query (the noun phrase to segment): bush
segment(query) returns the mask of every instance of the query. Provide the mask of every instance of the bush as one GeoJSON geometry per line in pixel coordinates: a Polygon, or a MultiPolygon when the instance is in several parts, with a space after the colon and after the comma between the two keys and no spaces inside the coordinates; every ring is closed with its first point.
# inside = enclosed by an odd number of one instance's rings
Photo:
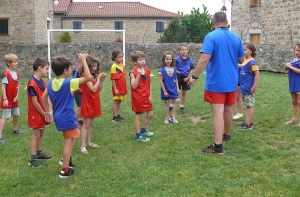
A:
{"type": "Polygon", "coordinates": [[[72,42],[72,38],[69,32],[64,32],[60,37],[60,43],[71,43],[72,42]]]}

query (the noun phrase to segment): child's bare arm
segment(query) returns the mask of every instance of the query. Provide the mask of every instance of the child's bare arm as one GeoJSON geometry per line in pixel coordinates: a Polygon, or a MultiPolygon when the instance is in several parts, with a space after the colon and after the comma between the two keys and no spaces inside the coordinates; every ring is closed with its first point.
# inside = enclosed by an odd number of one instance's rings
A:
{"type": "Polygon", "coordinates": [[[42,96],[42,101],[45,111],[45,119],[47,122],[51,122],[52,120],[52,113],[50,108],[48,104],[48,93],[47,89],[46,89],[42,96]]]}
{"type": "Polygon", "coordinates": [[[250,91],[251,94],[254,94],[256,90],[259,80],[259,75],[260,77],[259,70],[255,70],[257,71],[253,71],[254,75],[255,75],[254,80],[253,86],[250,91]]]}
{"type": "Polygon", "coordinates": [[[6,84],[2,84],[2,92],[3,102],[3,106],[6,107],[8,106],[8,101],[6,93],[6,84]]]}
{"type": "Polygon", "coordinates": [[[131,87],[134,89],[136,89],[138,85],[139,79],[141,74],[142,73],[138,72],[136,78],[133,73],[130,73],[130,79],[131,87]]]}
{"type": "Polygon", "coordinates": [[[112,85],[114,89],[115,94],[118,95],[119,95],[119,92],[117,88],[116,83],[114,79],[112,79],[112,85]]]}
{"type": "Polygon", "coordinates": [[[91,80],[91,75],[87,64],[86,59],[87,54],[78,54],[78,57],[83,68],[83,77],[79,78],[79,85],[82,84],[83,84],[91,80]]]}
{"type": "MultiPolygon", "coordinates": [[[[43,109],[37,99],[37,96],[31,96],[31,98],[33,105],[38,112],[43,116],[45,116],[45,113],[43,109]]],[[[47,98],[47,102],[48,104],[48,100],[47,98]]]]}

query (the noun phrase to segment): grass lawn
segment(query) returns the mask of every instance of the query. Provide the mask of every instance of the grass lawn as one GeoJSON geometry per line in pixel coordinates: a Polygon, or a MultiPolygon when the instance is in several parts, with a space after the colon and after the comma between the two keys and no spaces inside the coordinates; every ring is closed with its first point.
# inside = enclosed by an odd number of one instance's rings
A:
{"type": "Polygon", "coordinates": [[[127,119],[120,123],[112,123],[112,109],[111,82],[108,76],[105,81],[104,88],[101,92],[102,116],[96,119],[93,126],[92,142],[102,145],[100,149],[88,148],[89,155],[80,154],[80,140],[78,140],[73,151],[73,161],[76,166],[76,175],[63,180],[58,177],[61,167],[58,163],[61,158],[63,146],[63,135],[56,130],[54,123],[46,129],[44,138],[43,149],[46,153],[54,156],[53,160],[41,162],[43,168],[35,169],[27,165],[30,155],[29,144],[31,137],[31,131],[27,126],[27,99],[25,87],[28,79],[22,79],[20,83],[20,106],[21,114],[18,126],[27,133],[20,135],[12,135],[12,119],[8,121],[2,134],[9,142],[0,144],[1,153],[0,182],[0,196],[169,196],[250,196],[300,196],[299,160],[300,138],[300,128],[295,125],[284,125],[283,123],[291,118],[291,100],[288,88],[287,75],[261,72],[260,80],[256,95],[255,112],[252,130],[246,131],[236,130],[237,126],[245,117],[238,121],[234,121],[232,131],[232,142],[224,144],[226,155],[208,154],[202,153],[201,149],[210,145],[213,141],[212,115],[209,104],[203,102],[203,86],[205,75],[200,75],[196,85],[188,93],[185,106],[187,114],[180,114],[179,109],[177,118],[180,124],[164,124],[163,102],[160,100],[159,81],[157,70],[153,69],[152,85],[153,89],[154,111],[154,116],[147,128],[155,134],[148,143],[136,142],[133,122],[135,115],[131,110],[130,93],[121,106],[121,115],[127,119]],[[201,120],[196,123],[191,122],[191,117],[201,120]]]}

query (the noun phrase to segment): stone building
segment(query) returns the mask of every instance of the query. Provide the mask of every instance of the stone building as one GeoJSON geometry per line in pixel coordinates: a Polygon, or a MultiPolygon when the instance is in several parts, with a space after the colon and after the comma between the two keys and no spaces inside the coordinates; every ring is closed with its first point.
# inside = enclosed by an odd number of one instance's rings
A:
{"type": "Polygon", "coordinates": [[[293,45],[300,41],[300,26],[299,22],[300,12],[300,0],[234,0],[231,11],[232,15],[231,20],[232,25],[231,30],[240,36],[244,42],[250,41],[256,44],[281,45],[293,45]]]}
{"type": "MultiPolygon", "coordinates": [[[[156,43],[158,39],[171,20],[175,17],[184,17],[181,15],[166,11],[146,5],[140,2],[72,2],[72,0],[0,0],[0,42],[24,43],[43,44],[47,43],[47,29],[88,29],[125,30],[126,34],[126,42],[132,43],[136,42],[143,43],[156,43]]],[[[74,42],[85,43],[100,42],[109,41],[107,42],[122,41],[122,33],[110,32],[101,33],[81,32],[70,32],[74,42]]],[[[57,33],[51,33],[51,43],[58,43],[62,32],[57,33]]]]}

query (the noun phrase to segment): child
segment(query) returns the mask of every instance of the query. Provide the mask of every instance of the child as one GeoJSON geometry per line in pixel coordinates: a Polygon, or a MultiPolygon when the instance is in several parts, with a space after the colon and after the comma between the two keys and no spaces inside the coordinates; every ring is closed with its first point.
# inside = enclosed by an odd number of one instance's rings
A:
{"type": "MultiPolygon", "coordinates": [[[[296,45],[294,48],[294,52],[295,58],[285,65],[284,69],[287,70],[288,70],[289,86],[289,90],[291,94],[292,102],[292,119],[286,122],[285,124],[295,124],[297,121],[297,117],[298,109],[300,105],[300,93],[299,95],[300,89],[300,64],[299,66],[300,58],[300,44],[296,44],[296,45]]],[[[300,126],[300,124],[299,122],[297,126],[300,126]]]]}
{"type": "Polygon", "coordinates": [[[258,84],[259,78],[259,68],[258,68],[256,60],[254,59],[257,53],[254,44],[250,43],[245,43],[244,46],[245,59],[242,65],[240,75],[240,87],[242,95],[243,104],[246,105],[247,109],[246,116],[246,121],[239,125],[238,129],[243,130],[253,129],[252,128],[252,120],[254,113],[254,108],[255,98],[254,94],[256,90],[258,84]]]}
{"type": "Polygon", "coordinates": [[[74,97],[73,92],[79,89],[79,85],[85,83],[91,79],[90,73],[88,67],[86,63],[86,55],[82,54],[79,54],[79,58],[83,68],[83,77],[74,79],[69,78],[72,73],[70,60],[65,57],[57,57],[53,59],[51,64],[53,72],[56,74],[56,78],[48,82],[47,88],[42,96],[42,100],[45,110],[45,121],[52,121],[52,113],[47,105],[48,97],[49,96],[52,103],[53,111],[53,118],[55,123],[58,130],[63,132],[64,140],[64,147],[63,154],[62,169],[59,175],[60,178],[66,178],[75,174],[75,170],[71,158],[71,153],[77,138],[80,136],[80,132],[78,128],[78,124],[76,119],[76,115],[74,111],[74,97]]]}
{"type": "MultiPolygon", "coordinates": [[[[180,46],[180,56],[177,56],[176,58],[177,76],[179,88],[180,89],[182,90],[182,96],[181,100],[180,109],[181,113],[185,113],[184,102],[185,104],[186,96],[186,92],[191,88],[187,84],[192,74],[192,72],[191,72],[194,68],[194,60],[186,54],[188,54],[188,49],[187,44],[183,43],[180,46]]],[[[169,107],[169,109],[171,112],[174,105],[174,103],[171,103],[169,107]]]]}
{"type": "MultiPolygon", "coordinates": [[[[45,59],[41,58],[37,58],[33,64],[34,75],[29,79],[27,86],[28,110],[28,125],[32,130],[32,135],[30,143],[30,148],[31,156],[28,164],[36,168],[42,167],[38,160],[39,159],[51,160],[53,157],[50,155],[45,154],[42,150],[42,146],[44,131],[45,126],[49,126],[50,122],[46,122],[44,118],[45,114],[44,107],[41,100],[42,95],[46,88],[46,82],[42,78],[47,76],[49,69],[49,62],[45,59]]],[[[47,104],[50,105],[50,101],[48,100],[47,104]]]]}
{"type": "Polygon", "coordinates": [[[20,75],[19,73],[15,71],[18,65],[18,58],[16,55],[12,54],[7,54],[9,55],[5,55],[5,61],[8,68],[7,69],[3,74],[2,85],[2,95],[0,104],[0,108],[3,109],[2,115],[2,119],[0,121],[0,142],[7,142],[8,140],[4,139],[2,135],[3,130],[7,120],[12,116],[13,116],[13,134],[23,134],[24,132],[17,128],[18,126],[18,121],[20,114],[20,112],[18,102],[19,86],[18,82],[20,79],[20,75]]]}
{"type": "Polygon", "coordinates": [[[103,82],[106,76],[106,73],[99,73],[100,69],[100,60],[89,54],[86,59],[90,74],[92,77],[92,79],[84,84],[80,85],[80,89],[82,90],[82,100],[81,115],[84,119],[83,124],[81,131],[81,147],[80,149],[83,154],[87,154],[88,152],[85,145],[92,147],[99,147],[97,144],[91,143],[91,130],[94,119],[95,118],[101,115],[101,108],[100,97],[99,93],[103,86],[103,82]],[[97,78],[97,74],[99,74],[98,77],[97,78]]]}
{"type": "Polygon", "coordinates": [[[131,95],[132,109],[136,114],[134,124],[136,135],[136,141],[146,142],[150,141],[149,137],[153,135],[154,133],[147,131],[146,128],[150,120],[153,116],[152,97],[152,92],[150,74],[150,69],[145,66],[145,54],[140,51],[136,51],[131,54],[131,58],[134,65],[135,66],[129,74],[130,74],[131,95]],[[143,122],[142,128],[140,131],[140,121],[144,112],[147,113],[146,117],[143,122]]]}
{"type": "Polygon", "coordinates": [[[242,97],[240,87],[240,73],[242,65],[243,64],[238,64],[238,81],[236,95],[236,99],[237,113],[233,116],[233,120],[237,120],[243,117],[243,108],[242,97]]]}
{"type": "MultiPolygon", "coordinates": [[[[83,121],[81,117],[81,108],[82,94],[81,89],[77,89],[79,90],[74,91],[74,95],[76,104],[77,105],[76,114],[76,118],[79,124],[83,124],[83,121]]],[[[84,54],[88,55],[89,54],[85,51],[80,51],[76,54],[76,58],[78,62],[78,63],[75,67],[73,71],[73,78],[79,78],[80,76],[80,70],[81,66],[79,56],[78,58],[78,54],[84,54]]]]}
{"type": "Polygon", "coordinates": [[[110,71],[111,75],[112,85],[113,103],[112,107],[113,113],[113,117],[112,121],[114,122],[118,122],[124,120],[124,118],[120,116],[120,110],[121,102],[126,99],[127,90],[126,81],[126,73],[125,66],[121,63],[123,63],[123,52],[119,50],[114,50],[112,53],[112,61],[114,61],[114,63],[112,66],[110,71]]]}
{"type": "Polygon", "coordinates": [[[163,53],[161,62],[162,68],[160,68],[159,73],[160,78],[161,94],[161,99],[164,100],[164,109],[166,116],[165,121],[164,121],[167,125],[169,122],[178,123],[178,121],[176,118],[176,112],[178,105],[180,101],[179,97],[180,91],[178,85],[178,83],[176,71],[177,71],[176,67],[174,68],[175,64],[175,60],[173,55],[171,52],[167,51],[163,53]],[[170,100],[172,100],[174,104],[171,117],[169,117],[169,106],[170,100]]]}

